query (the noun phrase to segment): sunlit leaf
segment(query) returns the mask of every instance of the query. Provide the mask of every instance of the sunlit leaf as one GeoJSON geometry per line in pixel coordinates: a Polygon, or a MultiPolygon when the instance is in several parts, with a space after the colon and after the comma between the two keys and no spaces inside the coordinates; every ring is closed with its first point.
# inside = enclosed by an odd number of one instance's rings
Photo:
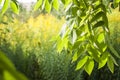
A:
{"type": "Polygon", "coordinates": [[[5,0],[4,3],[4,4],[2,8],[1,14],[4,14],[7,10],[8,9],[10,0],[5,0]]]}
{"type": "Polygon", "coordinates": [[[90,75],[92,72],[94,67],[94,63],[93,59],[88,59],[88,60],[85,65],[85,71],[90,75]]]}
{"type": "Polygon", "coordinates": [[[4,80],[16,80],[8,71],[4,70],[3,76],[4,74],[4,80]]]}
{"type": "Polygon", "coordinates": [[[104,33],[101,33],[99,34],[97,39],[99,43],[103,42],[105,38],[104,33]]]}
{"type": "Polygon", "coordinates": [[[98,69],[102,68],[107,62],[108,61],[108,57],[109,53],[107,52],[105,52],[105,54],[104,52],[100,58],[98,69]]]}
{"type": "Polygon", "coordinates": [[[72,62],[76,61],[78,58],[78,52],[76,51],[73,56],[72,58],[72,62]]]}
{"type": "Polygon", "coordinates": [[[51,6],[52,7],[50,2],[47,0],[45,0],[45,9],[49,14],[51,10],[51,6]]]}
{"type": "Polygon", "coordinates": [[[82,58],[78,63],[76,69],[77,70],[81,69],[85,64],[87,62],[88,58],[88,56],[86,56],[82,58]]]}
{"type": "Polygon", "coordinates": [[[53,6],[57,11],[59,8],[59,3],[60,5],[59,0],[53,0],[53,6]]]}
{"type": "Polygon", "coordinates": [[[10,4],[10,6],[13,12],[17,14],[19,14],[19,8],[16,2],[11,1],[10,4]]]}
{"type": "Polygon", "coordinates": [[[34,7],[34,11],[38,10],[42,4],[42,1],[44,0],[38,0],[34,7]]]}

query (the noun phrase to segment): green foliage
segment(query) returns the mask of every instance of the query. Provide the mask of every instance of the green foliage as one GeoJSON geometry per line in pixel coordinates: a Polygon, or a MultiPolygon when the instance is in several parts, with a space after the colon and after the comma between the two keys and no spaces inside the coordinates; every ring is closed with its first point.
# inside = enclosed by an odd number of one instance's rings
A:
{"type": "MultiPolygon", "coordinates": [[[[85,69],[88,74],[90,75],[92,71],[92,67],[89,71],[88,66],[90,65],[86,66],[84,65],[90,62],[87,59],[86,57],[88,57],[93,61],[89,64],[94,66],[94,62],[96,61],[99,65],[98,67],[99,69],[103,67],[107,63],[108,63],[108,67],[112,73],[114,69],[114,67],[113,63],[116,64],[114,60],[116,59],[113,59],[110,62],[108,61],[110,57],[108,56],[112,56],[112,58],[116,57],[120,58],[120,56],[114,48],[110,41],[110,32],[108,26],[109,22],[108,24],[107,12],[108,13],[110,9],[110,4],[113,4],[113,8],[117,8],[118,6],[120,9],[120,0],[115,0],[112,2],[111,2],[108,0],[96,0],[98,1],[92,0],[61,0],[61,2],[65,5],[66,19],[67,20],[66,24],[60,34],[60,38],[59,36],[57,40],[59,46],[58,47],[58,51],[60,52],[63,50],[67,50],[71,53],[75,53],[78,52],[83,54],[77,54],[77,58],[76,55],[76,53],[73,61],[78,60],[76,59],[80,58],[80,60],[77,65],[77,69],[81,69],[81,68],[85,69]],[[101,36],[101,33],[105,35],[104,36],[102,40],[99,40],[99,36],[101,36]],[[112,53],[111,53],[107,50],[109,49],[112,53]],[[81,49],[81,51],[78,50],[81,49]],[[109,66],[111,65],[112,67],[109,66]],[[61,44],[62,42],[62,46],[61,44]],[[81,65],[80,63],[81,61],[81,65]]],[[[38,0],[37,4],[35,6],[34,10],[37,10],[39,7],[46,10],[48,12],[50,12],[53,6],[56,9],[60,8],[58,7],[60,6],[56,6],[55,3],[58,4],[58,1],[52,0],[42,0],[42,1],[38,0]],[[41,2],[43,1],[43,3],[41,2]]],[[[5,0],[4,5],[1,11],[1,15],[2,13],[3,15],[8,8],[9,2],[10,1],[12,0],[5,0]]],[[[15,6],[12,8],[15,13],[18,12],[17,5],[13,5],[15,6]]]]}
{"type": "MultiPolygon", "coordinates": [[[[87,56],[91,58],[93,62],[92,63],[94,67],[94,61],[95,61],[99,64],[98,69],[102,68],[107,62],[108,64],[108,66],[111,72],[114,72],[114,67],[113,63],[109,64],[109,55],[113,56],[107,49],[111,50],[111,51],[116,57],[120,58],[119,54],[116,51],[113,47],[113,46],[110,42],[110,32],[108,26],[108,21],[107,14],[109,9],[110,9],[109,5],[110,3],[109,1],[99,0],[96,1],[92,0],[91,1],[85,0],[76,0],[70,1],[69,6],[65,0],[62,0],[62,3],[65,4],[66,8],[66,17],[67,21],[66,26],[62,26],[65,28],[60,32],[61,39],[59,38],[57,39],[58,45],[62,45],[63,46],[58,46],[58,51],[66,50],[66,49],[75,54],[73,57],[73,61],[77,60],[80,56],[81,57],[79,62],[78,63],[76,68],[79,69],[83,68],[84,69],[88,72],[89,76],[90,75],[92,71],[87,69],[85,65],[86,64],[88,63],[87,58],[84,58],[84,56],[87,57],[87,56]],[[64,45],[60,43],[68,44],[67,45],[67,47],[64,45]],[[81,53],[83,54],[77,54],[77,52],[81,53]],[[63,41],[67,40],[66,41],[66,42],[63,41]],[[81,51],[78,50],[81,49],[81,51]],[[112,65],[112,67],[109,66],[112,65]]],[[[119,2],[119,1],[117,2],[116,0],[117,6],[119,2]]],[[[113,62],[113,60],[110,61],[113,62]]]]}

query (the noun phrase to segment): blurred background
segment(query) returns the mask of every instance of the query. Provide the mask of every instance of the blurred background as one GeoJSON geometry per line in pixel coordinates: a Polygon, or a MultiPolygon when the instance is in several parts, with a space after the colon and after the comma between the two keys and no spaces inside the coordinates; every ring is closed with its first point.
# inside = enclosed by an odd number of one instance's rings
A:
{"type": "MultiPolygon", "coordinates": [[[[4,52],[7,56],[14,64],[17,69],[18,70],[24,74],[31,80],[120,80],[120,67],[115,66],[115,73],[113,74],[108,70],[106,66],[99,70],[97,70],[96,66],[93,72],[89,77],[87,73],[81,70],[77,71],[75,71],[76,63],[71,63],[72,58],[72,54],[70,54],[64,51],[61,54],[57,53],[54,43],[54,38],[58,35],[61,28],[65,22],[65,19],[63,7],[62,5],[59,11],[60,12],[58,12],[53,9],[52,8],[52,12],[48,14],[45,10],[41,11],[42,10],[37,10],[36,12],[32,12],[33,7],[36,0],[18,0],[19,2],[20,10],[20,14],[18,15],[12,13],[10,9],[9,9],[1,19],[2,19],[0,25],[0,50],[4,52]]],[[[109,21],[109,25],[111,36],[111,42],[114,46],[118,53],[120,53],[120,12],[116,9],[110,14],[108,14],[109,21]]],[[[120,65],[120,61],[116,58],[118,62],[120,65]]]]}

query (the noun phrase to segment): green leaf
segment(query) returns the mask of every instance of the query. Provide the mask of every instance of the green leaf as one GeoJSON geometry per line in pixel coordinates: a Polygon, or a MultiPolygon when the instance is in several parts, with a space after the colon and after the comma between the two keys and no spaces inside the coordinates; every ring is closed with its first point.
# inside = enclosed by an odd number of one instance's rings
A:
{"type": "Polygon", "coordinates": [[[8,60],[4,54],[4,52],[3,54],[0,50],[0,63],[3,63],[2,67],[4,64],[4,67],[3,68],[15,70],[15,68],[13,64],[8,60]]]}
{"type": "Polygon", "coordinates": [[[45,0],[45,9],[49,14],[51,10],[51,5],[48,0],[45,0]]]}
{"type": "Polygon", "coordinates": [[[93,29],[98,27],[102,27],[104,25],[104,21],[100,21],[96,23],[93,27],[93,29]]]}
{"type": "Polygon", "coordinates": [[[7,10],[8,9],[10,0],[5,0],[4,3],[4,4],[2,8],[1,14],[4,14],[7,10]]]}
{"type": "Polygon", "coordinates": [[[105,38],[104,33],[100,33],[98,36],[97,40],[99,43],[103,42],[105,38]]]}
{"type": "Polygon", "coordinates": [[[102,11],[98,12],[91,20],[91,22],[93,22],[100,19],[103,15],[104,15],[106,14],[102,11]]]}
{"type": "Polygon", "coordinates": [[[16,80],[9,72],[5,70],[3,74],[4,76],[4,80],[16,80]]]}
{"type": "Polygon", "coordinates": [[[78,52],[76,51],[73,56],[72,58],[72,62],[75,62],[78,58],[78,52]]]}
{"type": "Polygon", "coordinates": [[[59,8],[59,0],[53,0],[53,6],[57,11],[59,8]]]}
{"type": "Polygon", "coordinates": [[[16,2],[12,1],[10,2],[10,6],[13,12],[17,14],[19,14],[19,8],[16,2]]]}
{"type": "Polygon", "coordinates": [[[38,0],[34,7],[34,11],[38,10],[39,8],[42,4],[42,1],[44,0],[38,0]]]}
{"type": "Polygon", "coordinates": [[[90,75],[92,72],[94,67],[94,63],[93,59],[88,59],[88,60],[85,65],[85,71],[90,75]]]}
{"type": "Polygon", "coordinates": [[[102,68],[107,62],[108,61],[108,57],[109,53],[107,52],[105,52],[105,54],[104,52],[100,58],[98,69],[102,68]]]}
{"type": "Polygon", "coordinates": [[[114,72],[114,65],[113,61],[109,55],[109,57],[107,63],[107,65],[109,69],[113,74],[114,72]]]}
{"type": "Polygon", "coordinates": [[[106,34],[106,38],[108,46],[108,47],[111,51],[116,57],[120,58],[120,56],[117,51],[113,48],[113,46],[110,41],[110,37],[109,34],[106,34]]]}
{"type": "MultiPolygon", "coordinates": [[[[27,80],[27,78],[22,74],[16,71],[15,67],[14,66],[4,54],[5,53],[0,52],[0,69],[2,69],[4,71],[5,70],[11,74],[11,77],[12,75],[15,79],[20,80],[27,80]]],[[[10,75],[9,74],[9,76],[10,76],[10,75]]]]}
{"type": "Polygon", "coordinates": [[[116,61],[112,55],[110,55],[110,57],[115,65],[118,66],[119,66],[116,61]]]}
{"type": "Polygon", "coordinates": [[[86,56],[82,58],[78,63],[76,69],[77,70],[81,69],[85,64],[87,62],[88,58],[88,56],[86,56]]]}
{"type": "Polygon", "coordinates": [[[110,45],[108,46],[112,53],[119,58],[120,58],[120,56],[116,50],[114,49],[112,45],[110,45]]]}
{"type": "Polygon", "coordinates": [[[68,38],[67,37],[61,38],[59,37],[57,44],[57,49],[59,53],[65,48],[65,51],[68,47],[68,38]]]}
{"type": "Polygon", "coordinates": [[[77,14],[78,9],[79,11],[79,7],[75,6],[72,6],[72,10],[71,8],[72,12],[72,15],[76,16],[77,14]]]}
{"type": "Polygon", "coordinates": [[[119,3],[120,1],[120,0],[115,0],[116,3],[119,3]]]}
{"type": "Polygon", "coordinates": [[[65,4],[65,0],[61,0],[62,3],[65,4]]]}
{"type": "Polygon", "coordinates": [[[95,61],[99,62],[99,54],[97,50],[98,49],[93,49],[91,46],[88,51],[88,52],[95,60],[95,61]]]}

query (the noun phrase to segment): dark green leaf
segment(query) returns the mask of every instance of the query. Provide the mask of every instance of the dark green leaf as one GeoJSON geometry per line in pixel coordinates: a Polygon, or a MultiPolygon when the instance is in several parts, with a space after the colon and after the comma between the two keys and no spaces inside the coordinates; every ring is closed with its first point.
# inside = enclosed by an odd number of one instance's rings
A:
{"type": "Polygon", "coordinates": [[[116,66],[119,66],[116,61],[112,55],[110,55],[110,57],[116,66]]]}
{"type": "Polygon", "coordinates": [[[93,27],[93,29],[98,27],[102,27],[104,24],[104,22],[102,21],[100,21],[96,23],[93,27]]]}
{"type": "Polygon", "coordinates": [[[91,20],[91,22],[93,22],[98,20],[104,15],[106,14],[102,11],[98,12],[91,20]]]}
{"type": "Polygon", "coordinates": [[[120,56],[117,51],[113,48],[112,44],[108,41],[108,47],[111,51],[116,57],[120,58],[120,56]]]}
{"type": "Polygon", "coordinates": [[[113,74],[114,72],[114,64],[112,59],[110,58],[112,57],[109,57],[107,63],[107,65],[109,69],[113,74]]]}

